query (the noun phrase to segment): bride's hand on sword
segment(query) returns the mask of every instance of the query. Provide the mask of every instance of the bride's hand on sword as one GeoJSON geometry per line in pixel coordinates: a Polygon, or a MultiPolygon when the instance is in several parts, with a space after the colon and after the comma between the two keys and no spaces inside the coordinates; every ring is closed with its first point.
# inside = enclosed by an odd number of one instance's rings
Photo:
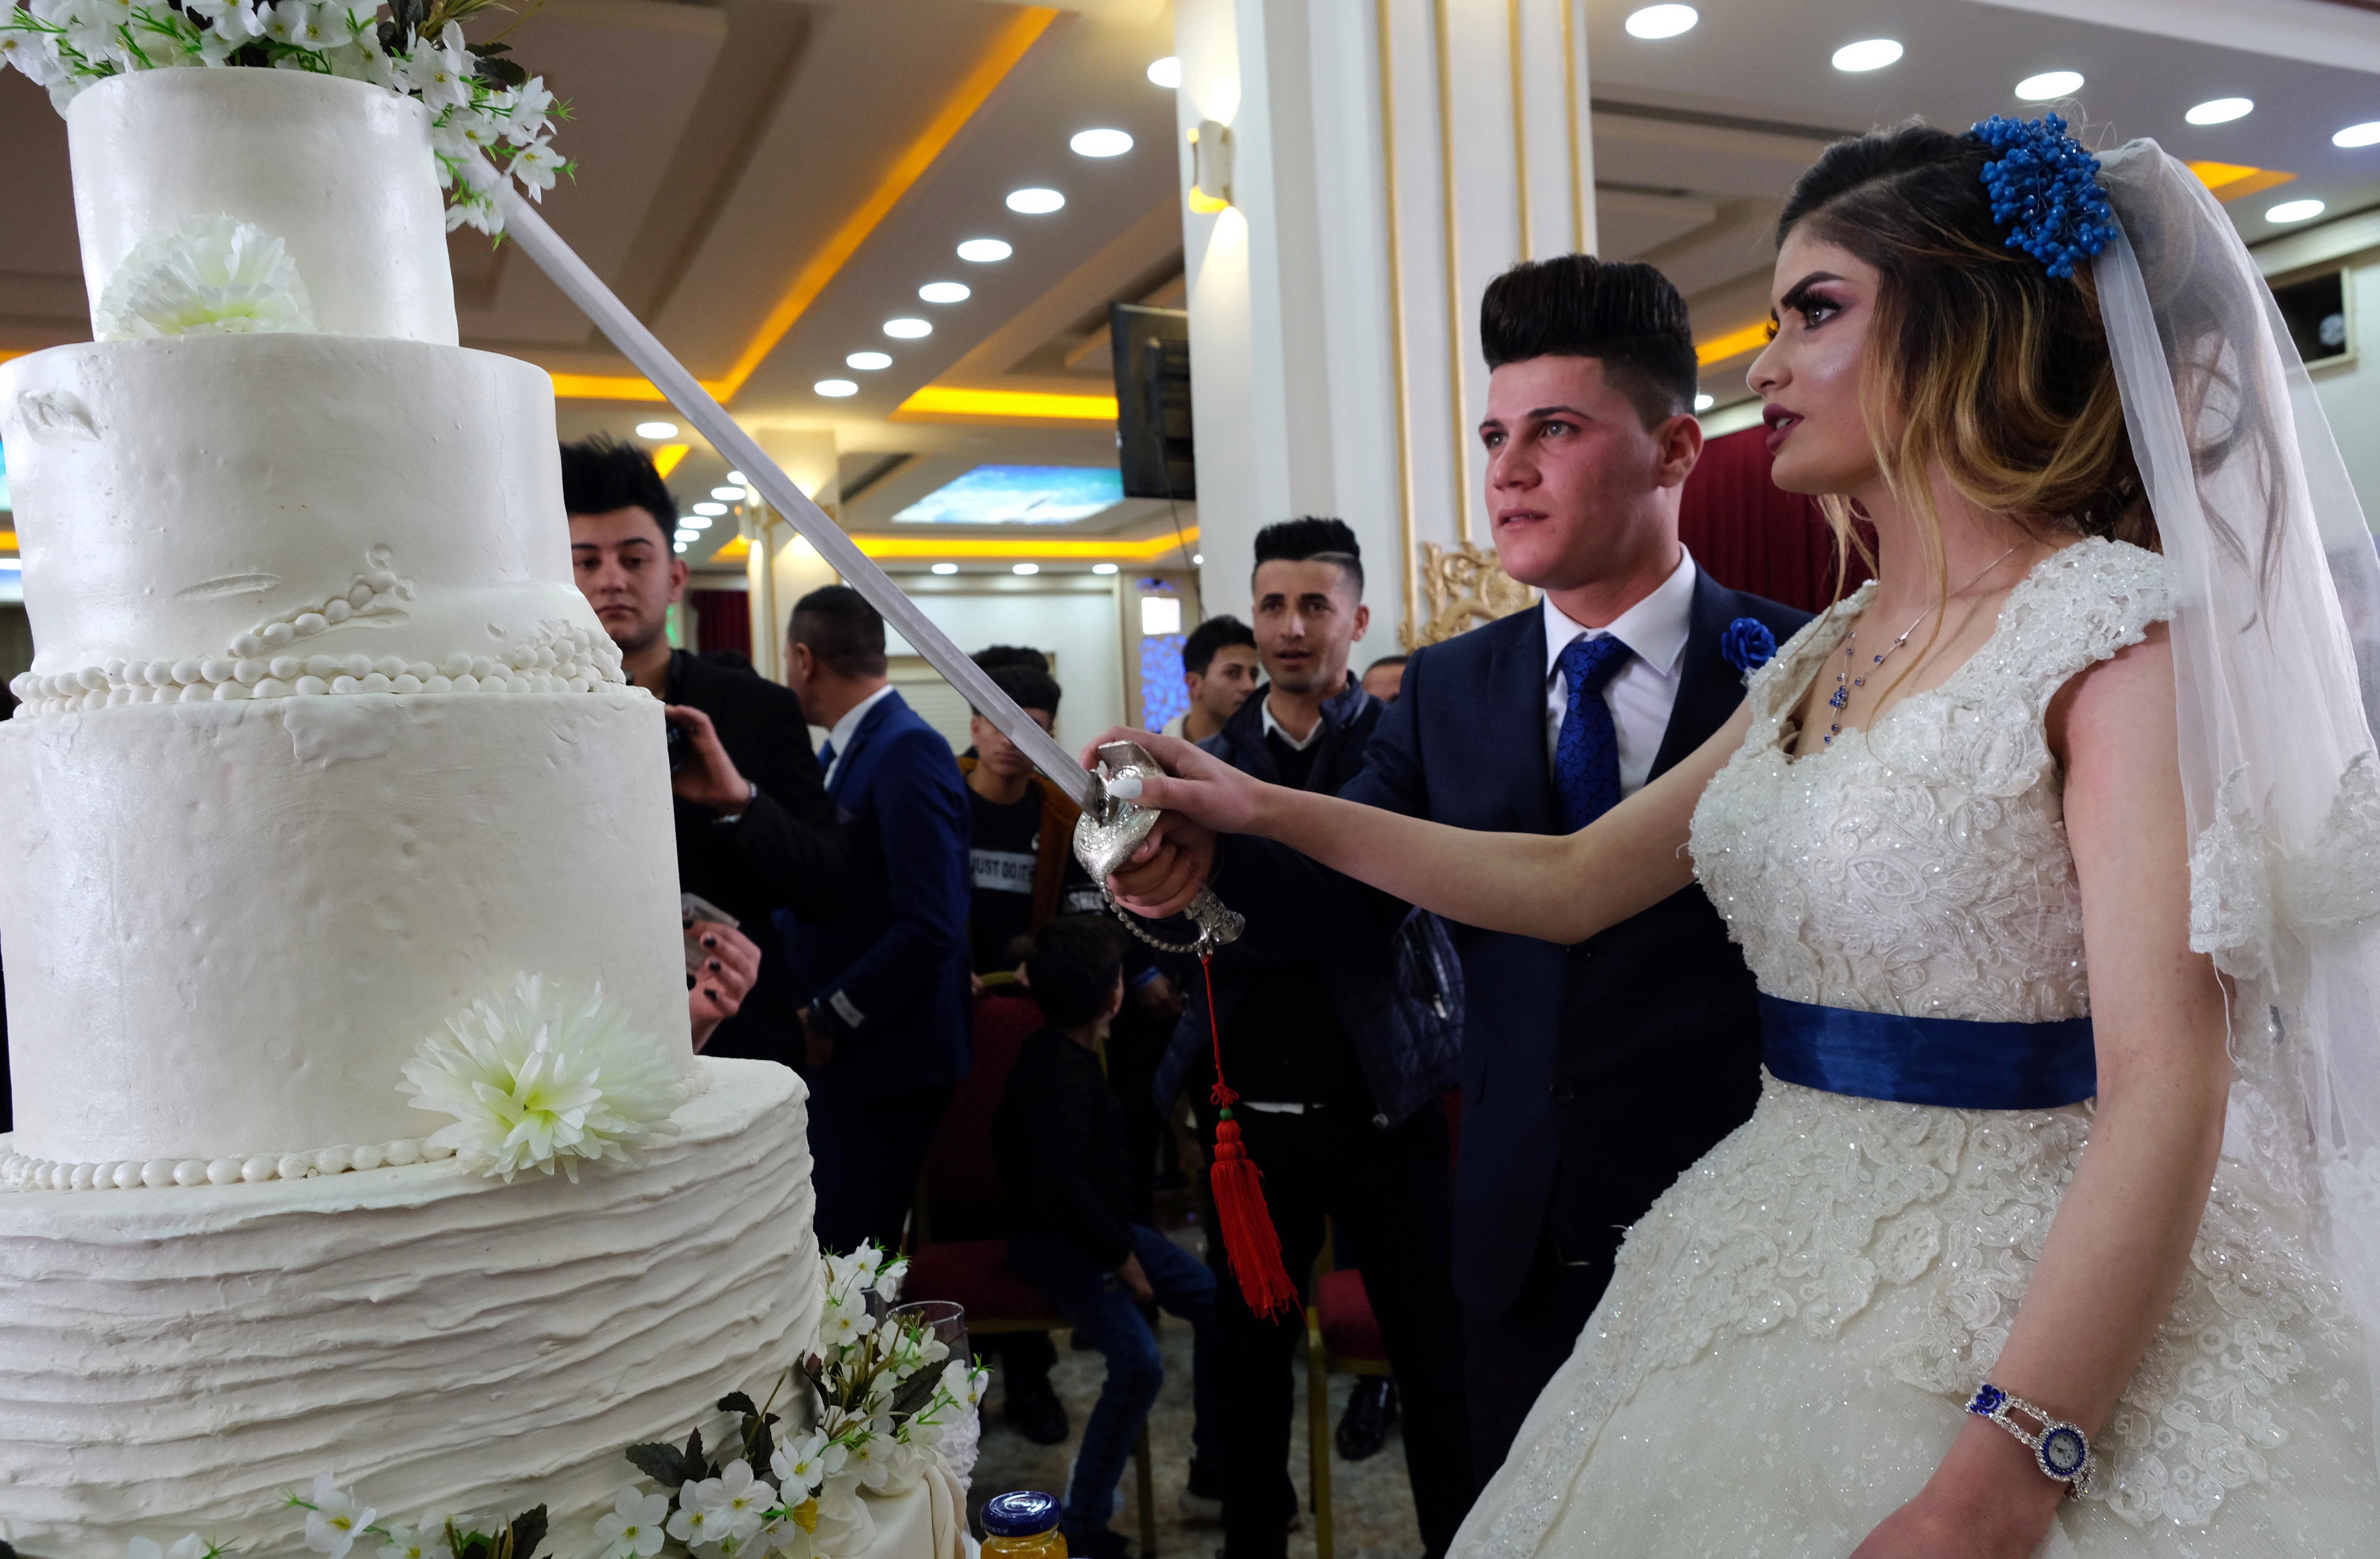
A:
{"type": "Polygon", "coordinates": [[[1123,867],[1110,877],[1110,886],[1125,908],[1149,918],[1162,918],[1184,909],[1213,873],[1218,831],[1245,831],[1255,823],[1260,783],[1184,741],[1119,726],[1101,735],[1081,756],[1087,769],[1098,770],[1097,748],[1113,741],[1137,743],[1167,770],[1166,775],[1146,777],[1138,794],[1112,793],[1161,812],[1157,823],[1123,867]]]}

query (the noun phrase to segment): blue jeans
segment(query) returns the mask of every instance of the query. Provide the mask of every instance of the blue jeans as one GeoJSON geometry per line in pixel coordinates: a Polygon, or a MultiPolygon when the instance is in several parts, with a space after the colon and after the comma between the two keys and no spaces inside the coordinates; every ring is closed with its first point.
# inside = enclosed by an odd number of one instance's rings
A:
{"type": "MultiPolygon", "coordinates": [[[[1086,1427],[1061,1518],[1061,1530],[1075,1535],[1107,1529],[1115,1508],[1118,1483],[1164,1377],[1156,1338],[1130,1290],[1113,1274],[1098,1270],[1068,1246],[1050,1239],[1020,1239],[1010,1244],[1010,1265],[1086,1332],[1107,1361],[1106,1380],[1086,1427]]],[[[1153,1229],[1136,1224],[1129,1228],[1133,1248],[1160,1308],[1192,1324],[1194,1342],[1194,1456],[1212,1459],[1217,1450],[1209,1354],[1215,1291],[1212,1270],[1153,1229]]]]}

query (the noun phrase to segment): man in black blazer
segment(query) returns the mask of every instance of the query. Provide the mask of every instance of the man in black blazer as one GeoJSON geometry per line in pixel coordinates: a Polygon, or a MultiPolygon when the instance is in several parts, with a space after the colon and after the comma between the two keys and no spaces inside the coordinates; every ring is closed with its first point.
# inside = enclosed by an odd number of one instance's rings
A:
{"type": "Polygon", "coordinates": [[[629,679],[662,699],[673,725],[674,807],[680,888],[733,916],[742,929],[712,952],[688,999],[705,1054],[761,1058],[798,1067],[804,1047],[792,983],[771,916],[783,907],[822,920],[844,902],[845,847],[824,788],[798,697],[733,656],[699,654],[670,646],[665,631],[668,608],[683,598],[688,570],[672,549],[675,502],[644,451],[599,437],[561,448],[576,581],[621,653],[629,679]],[[758,959],[757,977],[737,1004],[724,998],[720,975],[732,973],[734,948],[758,959]]]}
{"type": "MultiPolygon", "coordinates": [[[[1548,834],[1568,831],[1683,758],[1729,719],[1743,694],[1742,641],[1789,637],[1806,615],[1721,586],[1696,568],[1677,539],[1678,494],[1702,444],[1691,409],[1697,372],[1683,300],[1651,267],[1569,256],[1513,267],[1488,288],[1480,320],[1492,378],[1483,437],[1494,539],[1507,573],[1547,592],[1541,604],[1415,654],[1345,798],[1463,828],[1548,834]]],[[[1758,1018],[1753,980],[1699,888],[1690,888],[1574,948],[1455,925],[1466,996],[1453,1278],[1464,1312],[1465,1372],[1476,1476],[1493,1474],[1541,1387],[1567,1355],[1608,1282],[1621,1234],[1680,1173],[1750,1113],[1758,1090],[1758,1018]]],[[[1406,906],[1269,842],[1183,828],[1177,836],[1194,870],[1211,849],[1213,883],[1258,940],[1378,935],[1406,906]]],[[[1180,871],[1161,856],[1121,886],[1151,888],[1180,871]]]]}

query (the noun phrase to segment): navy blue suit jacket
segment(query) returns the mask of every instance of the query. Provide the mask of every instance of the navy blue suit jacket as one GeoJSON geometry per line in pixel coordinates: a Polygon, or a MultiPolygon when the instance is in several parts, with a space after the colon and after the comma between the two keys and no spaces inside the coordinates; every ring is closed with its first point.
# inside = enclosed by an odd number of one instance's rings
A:
{"type": "MultiPolygon", "coordinates": [[[[1455,1200],[1455,1285],[1467,1311],[1492,1321],[1511,1310],[1549,1231],[1564,1260],[1603,1259],[1654,1195],[1749,1110],[1757,1090],[1757,1009],[1750,975],[1697,886],[1574,948],[1450,924],[1464,977],[1463,1111],[1455,1200]]],[[[1367,749],[1366,767],[1340,793],[1369,805],[1471,829],[1549,834],[1561,831],[1546,749],[1546,647],[1543,611],[1531,609],[1416,652],[1367,749]]],[[[1286,954],[1340,936],[1378,935],[1405,906],[1267,840],[1226,839],[1215,882],[1220,895],[1251,920],[1247,941],[1286,954]]],[[[1671,768],[1730,719],[1742,695],[1743,673],[1724,660],[1719,639],[1735,618],[1757,618],[1782,644],[1807,614],[1721,586],[1698,573],[1679,695],[1652,773],[1671,768]]]]}
{"type": "Polygon", "coordinates": [[[848,1027],[820,1083],[863,1098],[957,1082],[970,1069],[967,937],[971,814],[963,780],[950,745],[893,692],[865,716],[826,788],[842,821],[848,852],[849,892],[845,912],[827,925],[813,925],[779,911],[777,917],[803,1005],[826,1007],[848,1027]]]}

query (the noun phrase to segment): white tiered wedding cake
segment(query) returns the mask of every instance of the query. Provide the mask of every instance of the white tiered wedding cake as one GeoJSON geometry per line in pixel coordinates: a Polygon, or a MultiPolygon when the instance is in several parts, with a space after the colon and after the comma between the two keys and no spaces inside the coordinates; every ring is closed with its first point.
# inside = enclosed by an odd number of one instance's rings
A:
{"type": "Polygon", "coordinates": [[[282,69],[140,70],[92,85],[67,110],[82,249],[98,339],[0,365],[0,409],[38,659],[0,736],[0,908],[17,1126],[0,1157],[0,1537],[47,1559],[120,1559],[130,1537],[288,1540],[278,1493],[329,1469],[392,1513],[549,1505],[557,1526],[583,1523],[630,1473],[622,1447],[671,1435],[812,1346],[820,1299],[800,1083],[773,1065],[697,1059],[689,1046],[662,724],[571,583],[550,381],[529,364],[458,347],[440,198],[421,104],[365,83],[282,69]],[[543,1080],[473,1094],[509,1045],[543,1080]],[[432,1106],[488,1099],[476,1123],[432,1106]]]}

